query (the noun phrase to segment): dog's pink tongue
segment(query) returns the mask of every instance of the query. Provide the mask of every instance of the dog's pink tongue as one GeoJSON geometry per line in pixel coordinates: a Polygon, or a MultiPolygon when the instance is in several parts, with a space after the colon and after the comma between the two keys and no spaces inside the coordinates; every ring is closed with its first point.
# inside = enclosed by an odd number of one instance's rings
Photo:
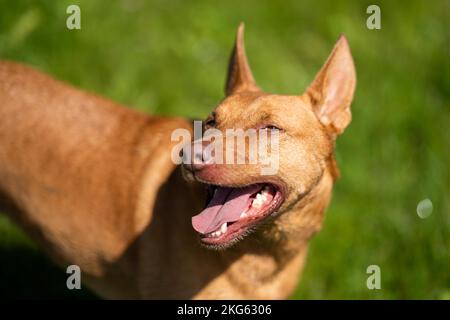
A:
{"type": "Polygon", "coordinates": [[[192,224],[194,229],[199,233],[206,234],[217,230],[224,222],[233,222],[238,220],[242,212],[247,209],[250,202],[250,196],[258,191],[261,187],[256,185],[243,188],[225,188],[219,186],[212,199],[204,210],[199,214],[193,217],[192,218],[192,224]]]}

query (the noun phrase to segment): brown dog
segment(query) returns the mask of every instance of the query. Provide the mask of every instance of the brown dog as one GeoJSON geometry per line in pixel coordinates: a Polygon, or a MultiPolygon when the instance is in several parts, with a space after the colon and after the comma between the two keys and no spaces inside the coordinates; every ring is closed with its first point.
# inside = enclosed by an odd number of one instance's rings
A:
{"type": "Polygon", "coordinates": [[[27,67],[9,62],[0,62],[0,208],[32,236],[61,265],[75,264],[81,267],[83,281],[105,298],[286,298],[294,289],[304,262],[309,240],[320,228],[331,194],[333,182],[338,174],[333,153],[336,138],[351,121],[350,107],[356,80],[352,58],[346,39],[340,38],[327,61],[309,88],[301,96],[283,96],[264,93],[256,85],[248,65],[243,46],[243,26],[240,26],[229,69],[225,98],[206,121],[205,126],[222,131],[228,128],[258,128],[269,131],[279,129],[279,168],[275,175],[260,175],[258,164],[229,165],[209,163],[201,156],[197,163],[183,165],[184,174],[195,181],[185,182],[180,169],[171,159],[176,143],[171,141],[172,131],[182,128],[192,131],[190,122],[177,118],[150,117],[101,98],[82,92],[27,67]],[[238,215],[243,206],[247,206],[247,215],[238,215]],[[226,250],[210,250],[201,244],[226,250]],[[212,193],[207,195],[204,183],[212,193]],[[204,210],[205,199],[210,201],[204,210]]]}

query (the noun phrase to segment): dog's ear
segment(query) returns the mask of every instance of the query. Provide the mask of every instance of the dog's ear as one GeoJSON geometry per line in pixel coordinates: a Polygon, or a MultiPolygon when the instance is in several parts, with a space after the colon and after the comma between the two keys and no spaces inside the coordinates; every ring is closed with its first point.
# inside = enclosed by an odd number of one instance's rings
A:
{"type": "Polygon", "coordinates": [[[258,91],[260,90],[256,84],[249,66],[246,55],[245,51],[244,42],[244,25],[245,24],[241,23],[238,28],[235,44],[230,58],[228,69],[228,73],[226,82],[225,93],[227,96],[238,92],[245,91],[258,91]]]}
{"type": "Polygon", "coordinates": [[[343,132],[351,120],[350,105],[352,101],[356,83],[356,76],[354,64],[348,43],[345,36],[341,35],[326,62],[314,80],[305,93],[308,97],[314,111],[317,117],[333,137],[335,137],[343,132]]]}

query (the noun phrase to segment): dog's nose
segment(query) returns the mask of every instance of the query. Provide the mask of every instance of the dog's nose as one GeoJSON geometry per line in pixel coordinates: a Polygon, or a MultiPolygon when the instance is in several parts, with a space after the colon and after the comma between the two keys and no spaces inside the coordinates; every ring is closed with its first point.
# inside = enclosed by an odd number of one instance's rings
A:
{"type": "Polygon", "coordinates": [[[203,154],[202,150],[195,150],[194,148],[193,155],[193,163],[196,164],[203,164],[203,154]]]}
{"type": "Polygon", "coordinates": [[[183,153],[183,160],[186,165],[190,166],[193,171],[197,171],[200,170],[206,166],[213,163],[213,158],[209,151],[207,147],[209,146],[210,141],[196,140],[191,145],[191,158],[190,160],[186,153],[183,153]]]}

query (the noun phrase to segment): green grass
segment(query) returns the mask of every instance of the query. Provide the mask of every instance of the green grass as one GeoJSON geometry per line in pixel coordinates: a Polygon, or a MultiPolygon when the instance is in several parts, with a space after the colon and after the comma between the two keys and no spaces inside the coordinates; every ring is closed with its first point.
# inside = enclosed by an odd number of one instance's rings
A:
{"type": "MultiPolygon", "coordinates": [[[[294,298],[349,299],[450,298],[450,200],[450,129],[450,1],[411,1],[407,2],[377,1],[381,8],[382,30],[368,30],[365,25],[367,6],[374,2],[308,1],[131,1],[13,1],[0,0],[0,57],[28,63],[73,84],[150,113],[203,118],[222,97],[226,63],[238,23],[245,20],[247,51],[254,73],[260,85],[269,92],[300,94],[318,70],[341,32],[347,35],[354,55],[358,77],[358,85],[353,106],[353,123],[338,141],[337,154],[342,176],[336,187],[323,229],[312,241],[308,263],[294,298]],[[82,30],[70,31],[65,28],[66,7],[74,2],[81,6],[82,30]],[[372,264],[381,266],[382,289],[371,291],[366,288],[366,268],[372,264]],[[421,220],[416,213],[416,205],[424,198],[432,199],[434,210],[430,217],[421,220]]],[[[0,222],[0,295],[11,297],[86,297],[82,294],[65,290],[65,273],[59,270],[17,229],[3,218],[0,222]]]]}

